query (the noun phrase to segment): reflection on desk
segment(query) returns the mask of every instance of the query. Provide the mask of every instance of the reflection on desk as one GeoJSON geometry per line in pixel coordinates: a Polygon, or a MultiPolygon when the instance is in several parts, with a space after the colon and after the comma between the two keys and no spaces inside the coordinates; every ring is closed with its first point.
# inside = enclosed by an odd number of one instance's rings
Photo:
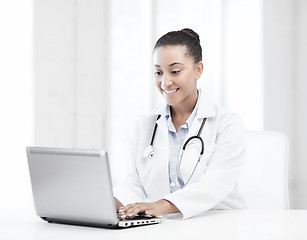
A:
{"type": "Polygon", "coordinates": [[[106,239],[111,240],[144,239],[148,240],[155,239],[174,239],[178,240],[183,239],[213,239],[260,240],[280,240],[287,239],[296,240],[307,240],[307,210],[274,210],[270,211],[266,210],[261,211],[257,210],[230,210],[210,211],[197,217],[185,220],[173,219],[167,219],[161,224],[119,230],[74,226],[70,225],[50,224],[41,220],[35,215],[34,211],[0,209],[1,218],[0,223],[0,239],[15,239],[30,240],[43,239],[48,240],[63,239],[67,240],[72,239],[77,240],[106,239]]]}

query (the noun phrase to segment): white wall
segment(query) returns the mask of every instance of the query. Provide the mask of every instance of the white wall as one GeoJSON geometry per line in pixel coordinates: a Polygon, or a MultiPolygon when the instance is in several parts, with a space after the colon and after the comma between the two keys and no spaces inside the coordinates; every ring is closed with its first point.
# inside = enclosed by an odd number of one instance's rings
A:
{"type": "Polygon", "coordinates": [[[1,111],[0,124],[0,192],[0,208],[4,207],[9,208],[24,208],[32,206],[32,202],[29,176],[26,155],[26,146],[33,144],[33,118],[32,95],[33,91],[32,72],[32,32],[32,14],[33,0],[12,0],[10,1],[0,1],[0,100],[0,107],[1,111]]]}
{"type": "Polygon", "coordinates": [[[61,0],[44,1],[36,0],[34,11],[34,49],[35,56],[34,60],[35,76],[35,144],[42,146],[88,148],[106,148],[108,135],[109,89],[109,15],[109,2],[105,0],[80,1],[72,0],[61,1],[61,0]]]}
{"type": "Polygon", "coordinates": [[[307,87],[307,23],[307,1],[303,0],[297,0],[295,7],[296,24],[295,29],[295,34],[296,38],[294,47],[295,51],[295,67],[294,69],[296,82],[295,87],[295,101],[294,105],[295,113],[294,118],[296,122],[294,127],[295,137],[295,145],[293,149],[294,153],[294,162],[295,166],[292,167],[293,173],[298,177],[294,178],[295,192],[294,207],[299,208],[307,208],[307,192],[306,188],[307,184],[307,150],[306,146],[307,140],[307,109],[306,105],[307,87]]]}
{"type": "Polygon", "coordinates": [[[292,0],[270,0],[264,2],[263,16],[264,20],[264,32],[263,36],[264,48],[264,108],[264,126],[265,130],[280,131],[284,133],[289,137],[290,143],[290,160],[289,164],[290,192],[290,202],[292,207],[294,203],[293,193],[295,186],[294,177],[297,170],[295,164],[296,160],[294,156],[294,149],[296,143],[294,127],[296,123],[293,117],[295,113],[295,94],[296,82],[294,70],[295,64],[295,53],[294,49],[295,43],[295,6],[292,0]]]}
{"type": "Polygon", "coordinates": [[[307,118],[307,109],[304,103],[304,99],[307,93],[307,83],[306,85],[307,73],[306,67],[307,53],[306,45],[307,39],[307,1],[277,0],[264,1],[264,103],[264,128],[268,130],[279,131],[286,133],[290,140],[289,182],[290,192],[290,203],[292,208],[307,208],[307,193],[306,189],[307,179],[306,175],[307,165],[306,161],[307,153],[305,145],[307,138],[307,130],[306,126],[307,118]]]}

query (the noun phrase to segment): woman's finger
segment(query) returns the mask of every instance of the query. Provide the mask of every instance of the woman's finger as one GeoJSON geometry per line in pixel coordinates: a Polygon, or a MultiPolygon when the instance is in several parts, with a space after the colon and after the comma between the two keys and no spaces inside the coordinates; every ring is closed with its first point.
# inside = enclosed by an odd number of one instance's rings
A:
{"type": "Polygon", "coordinates": [[[143,203],[138,203],[134,204],[130,204],[128,207],[128,205],[123,209],[124,211],[124,215],[127,217],[131,217],[141,212],[145,212],[147,209],[147,204],[143,203]]]}
{"type": "Polygon", "coordinates": [[[146,208],[145,204],[141,204],[140,203],[136,204],[132,206],[128,209],[127,209],[125,213],[127,214],[127,216],[135,215],[136,214],[140,212],[142,212],[146,210],[146,208]]]}

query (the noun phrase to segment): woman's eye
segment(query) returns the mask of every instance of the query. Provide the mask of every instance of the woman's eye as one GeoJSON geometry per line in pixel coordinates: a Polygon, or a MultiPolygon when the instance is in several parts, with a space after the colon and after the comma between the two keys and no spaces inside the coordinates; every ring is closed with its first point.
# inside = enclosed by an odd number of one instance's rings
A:
{"type": "Polygon", "coordinates": [[[175,70],[170,72],[173,74],[177,74],[181,72],[181,70],[175,70]]]}
{"type": "Polygon", "coordinates": [[[154,75],[158,76],[161,75],[161,72],[154,72],[154,75]]]}

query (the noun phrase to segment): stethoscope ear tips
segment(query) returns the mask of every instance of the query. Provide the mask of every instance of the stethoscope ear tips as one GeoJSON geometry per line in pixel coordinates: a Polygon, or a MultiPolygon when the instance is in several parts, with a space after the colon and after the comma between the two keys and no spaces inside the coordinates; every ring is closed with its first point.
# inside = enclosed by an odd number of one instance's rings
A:
{"type": "Polygon", "coordinates": [[[154,146],[150,145],[147,147],[146,148],[143,155],[144,158],[151,157],[153,157],[154,153],[153,147],[154,146]]]}

